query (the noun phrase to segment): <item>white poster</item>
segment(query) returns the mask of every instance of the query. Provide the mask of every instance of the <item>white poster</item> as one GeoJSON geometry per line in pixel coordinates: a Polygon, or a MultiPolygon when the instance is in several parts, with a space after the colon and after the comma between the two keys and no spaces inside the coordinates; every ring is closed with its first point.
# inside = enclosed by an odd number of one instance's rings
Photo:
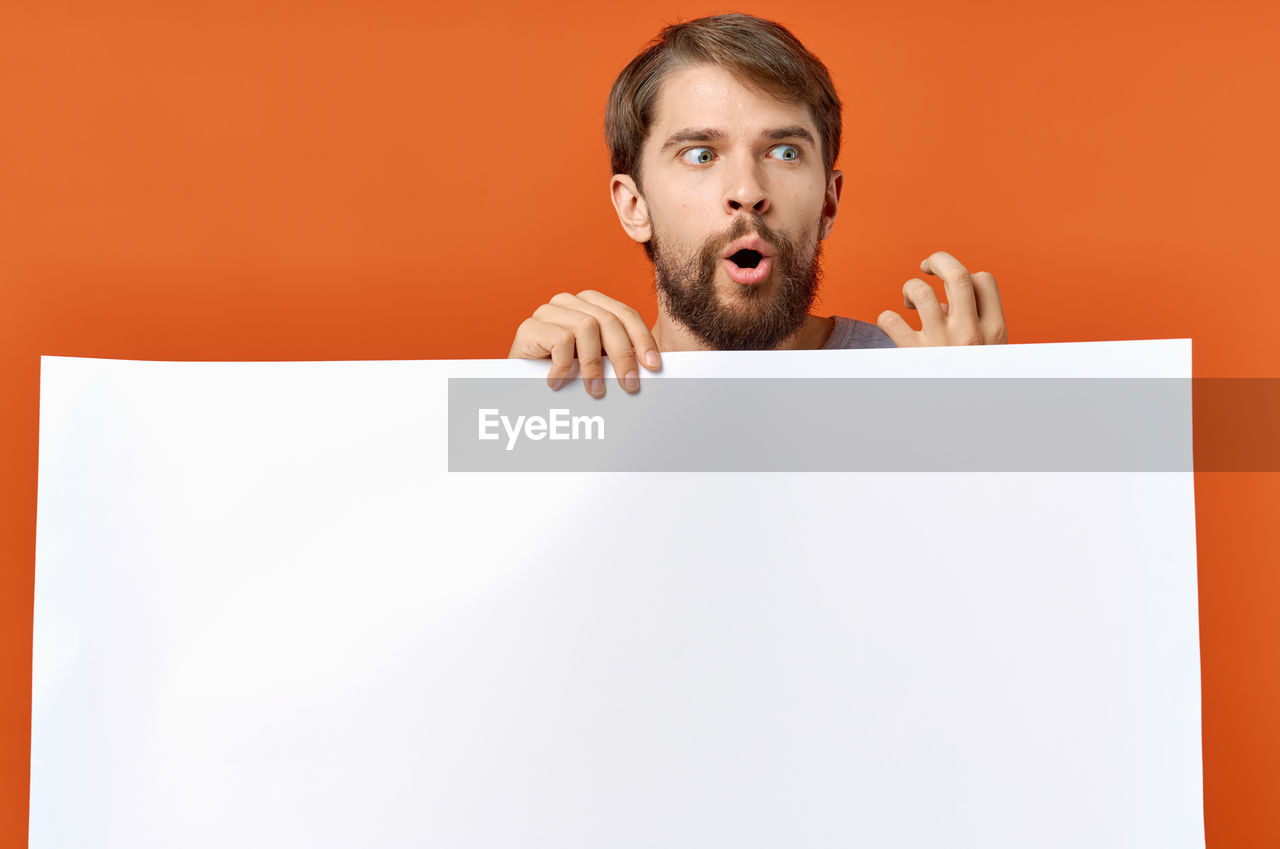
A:
{"type": "MultiPolygon", "coordinates": [[[[502,361],[294,363],[160,363],[46,358],[43,363],[34,650],[30,846],[45,847],[544,847],[558,849],[805,846],[1179,849],[1204,846],[1193,480],[1190,465],[1166,470],[811,472],[450,472],[449,379],[540,375],[545,363],[502,361]]],[[[663,374],[641,378],[1190,378],[1189,340],[945,349],[665,354],[663,374]]],[[[548,408],[589,401],[577,384],[547,396],[548,408]]],[[[609,403],[645,403],[610,383],[609,403]]],[[[953,438],[939,409],[938,444],[953,438]]],[[[1190,428],[1173,435],[1190,457],[1190,428]]]]}

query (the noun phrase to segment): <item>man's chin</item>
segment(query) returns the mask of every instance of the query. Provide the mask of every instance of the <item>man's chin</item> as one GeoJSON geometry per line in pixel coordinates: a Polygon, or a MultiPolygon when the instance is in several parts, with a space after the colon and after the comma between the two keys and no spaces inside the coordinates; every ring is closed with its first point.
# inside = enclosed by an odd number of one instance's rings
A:
{"type": "Polygon", "coordinates": [[[799,330],[807,314],[779,315],[772,293],[761,287],[743,287],[731,283],[735,291],[717,297],[718,319],[712,327],[705,326],[699,336],[720,350],[763,350],[777,348],[799,330]]]}

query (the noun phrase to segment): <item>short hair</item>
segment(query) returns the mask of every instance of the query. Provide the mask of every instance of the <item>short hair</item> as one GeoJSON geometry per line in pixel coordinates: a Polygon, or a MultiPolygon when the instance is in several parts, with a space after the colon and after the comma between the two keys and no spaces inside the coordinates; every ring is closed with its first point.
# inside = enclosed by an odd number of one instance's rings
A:
{"type": "Polygon", "coordinates": [[[749,15],[736,13],[706,17],[665,27],[646,49],[632,59],[616,79],[610,92],[605,119],[605,135],[610,150],[612,173],[629,175],[639,184],[640,154],[652,124],[654,109],[662,83],[674,71],[703,63],[724,68],[742,81],[786,101],[803,103],[808,107],[819,134],[827,176],[833,171],[841,141],[841,104],[825,65],[782,25],[749,15]]]}

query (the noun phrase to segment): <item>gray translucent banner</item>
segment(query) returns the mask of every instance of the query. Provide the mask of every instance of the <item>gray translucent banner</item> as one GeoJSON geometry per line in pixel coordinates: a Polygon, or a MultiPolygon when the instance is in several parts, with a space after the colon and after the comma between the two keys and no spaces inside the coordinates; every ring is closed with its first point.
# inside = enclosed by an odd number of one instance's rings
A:
{"type": "MultiPolygon", "coordinates": [[[[1186,379],[1070,379],[664,378],[645,381],[639,394],[630,396],[612,381],[603,400],[588,397],[578,384],[555,393],[540,379],[454,379],[449,380],[449,470],[456,472],[521,471],[798,471],[1189,471],[1193,469],[1193,381],[1186,379]]],[[[1260,386],[1275,394],[1276,381],[1245,381],[1255,393],[1260,386]]]]}

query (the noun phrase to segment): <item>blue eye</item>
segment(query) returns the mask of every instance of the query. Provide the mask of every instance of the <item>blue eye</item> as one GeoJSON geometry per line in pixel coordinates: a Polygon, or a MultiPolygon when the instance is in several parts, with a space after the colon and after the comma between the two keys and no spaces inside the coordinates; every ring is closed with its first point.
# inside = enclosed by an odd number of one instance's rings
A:
{"type": "Polygon", "coordinates": [[[785,144],[776,146],[769,151],[771,155],[776,154],[775,158],[789,162],[798,160],[800,156],[800,150],[794,146],[785,144]]]}
{"type": "Polygon", "coordinates": [[[692,148],[682,153],[682,159],[690,164],[709,164],[715,157],[714,152],[707,148],[701,146],[696,148],[692,148]]]}

